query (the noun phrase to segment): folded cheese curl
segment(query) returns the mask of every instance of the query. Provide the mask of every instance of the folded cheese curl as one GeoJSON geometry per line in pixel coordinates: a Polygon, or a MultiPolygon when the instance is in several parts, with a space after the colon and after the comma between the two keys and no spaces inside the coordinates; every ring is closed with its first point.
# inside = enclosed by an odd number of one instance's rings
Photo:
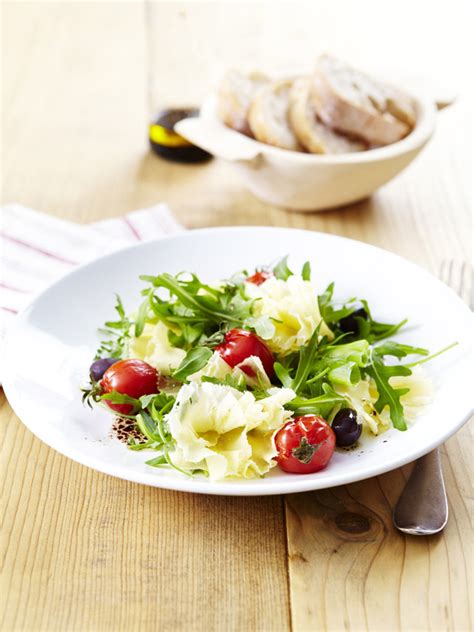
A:
{"type": "Polygon", "coordinates": [[[274,458],[277,453],[274,442],[274,435],[291,418],[291,412],[284,409],[284,405],[294,397],[294,392],[290,389],[271,389],[268,397],[257,400],[250,391],[242,392],[231,387],[207,382],[201,383],[191,382],[180,389],[175,405],[165,419],[176,445],[171,457],[175,465],[186,470],[201,470],[207,473],[212,481],[230,477],[251,478],[265,475],[275,464],[274,458]]]}
{"type": "Polygon", "coordinates": [[[161,375],[170,375],[180,364],[186,354],[184,350],[171,345],[168,338],[168,334],[169,330],[164,323],[160,322],[154,324],[146,323],[140,337],[131,337],[128,348],[128,357],[143,360],[160,371],[161,375]]]}
{"type": "Polygon", "coordinates": [[[321,336],[326,335],[332,340],[333,336],[331,331],[322,319],[319,308],[317,291],[313,284],[297,276],[291,276],[285,281],[274,278],[269,279],[259,286],[247,284],[247,292],[255,301],[253,311],[254,316],[258,317],[265,316],[271,319],[275,329],[274,335],[270,339],[265,341],[272,351],[283,356],[298,350],[308,342],[317,326],[322,321],[320,332],[321,336]]]}

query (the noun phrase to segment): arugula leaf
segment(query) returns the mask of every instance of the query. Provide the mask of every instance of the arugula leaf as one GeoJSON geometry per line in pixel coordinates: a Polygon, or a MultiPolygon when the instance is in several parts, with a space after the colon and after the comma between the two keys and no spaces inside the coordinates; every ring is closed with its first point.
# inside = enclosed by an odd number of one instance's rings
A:
{"type": "Polygon", "coordinates": [[[134,329],[134,336],[138,338],[143,332],[146,320],[150,310],[150,292],[147,292],[146,297],[142,302],[140,306],[138,311],[134,329]]]}
{"type": "Polygon", "coordinates": [[[410,368],[428,362],[450,350],[459,344],[457,341],[456,341],[434,353],[423,358],[405,365],[410,368]]]}
{"type": "Polygon", "coordinates": [[[352,304],[357,300],[353,298],[347,301],[345,305],[336,308],[335,304],[333,304],[334,283],[332,281],[323,293],[318,296],[318,303],[321,316],[326,323],[330,326],[336,324],[343,318],[353,313],[357,308],[352,304]]]}
{"type": "Polygon", "coordinates": [[[160,449],[165,445],[172,445],[172,439],[164,424],[165,415],[170,411],[175,402],[175,397],[162,393],[151,395],[147,395],[140,398],[139,402],[142,407],[141,411],[135,416],[137,425],[142,433],[150,440],[156,442],[155,449],[160,449]]]}
{"type": "Polygon", "coordinates": [[[411,354],[427,356],[430,352],[426,349],[412,346],[395,342],[396,341],[387,341],[378,345],[373,349],[379,358],[386,356],[391,356],[401,358],[411,354]]]}
{"type": "MultiPolygon", "coordinates": [[[[141,279],[149,282],[152,287],[144,292],[149,292],[150,306],[155,318],[161,321],[171,329],[168,335],[171,344],[188,350],[197,345],[211,345],[215,336],[220,336],[231,328],[244,325],[251,316],[253,300],[246,295],[243,281],[232,280],[224,282],[215,287],[202,283],[195,274],[185,276],[181,274],[175,276],[166,273],[156,276],[142,276],[141,279]],[[167,290],[171,297],[166,300],[158,294],[161,289],[167,290]]],[[[262,320],[254,323],[263,333],[269,332],[269,323],[262,320]]]]}
{"type": "Polygon", "coordinates": [[[348,362],[341,362],[330,368],[327,375],[330,382],[334,384],[338,384],[349,387],[359,382],[361,378],[361,374],[360,369],[356,363],[350,361],[348,362]]]}
{"type": "Polygon", "coordinates": [[[322,294],[318,296],[318,300],[320,312],[323,319],[332,329],[338,331],[338,324],[341,320],[350,316],[359,310],[365,311],[366,317],[355,314],[353,318],[357,326],[357,333],[353,333],[349,336],[351,340],[360,340],[364,339],[371,343],[387,338],[393,335],[403,327],[407,321],[406,319],[396,324],[384,323],[379,322],[373,319],[368,303],[365,299],[361,299],[351,298],[343,304],[337,304],[333,301],[334,287],[334,283],[331,283],[322,294]]]}
{"type": "Polygon", "coordinates": [[[159,448],[160,444],[156,441],[152,440],[147,440],[143,442],[136,438],[130,437],[128,443],[128,449],[135,451],[139,451],[147,449],[151,449],[155,450],[155,449],[159,448]]]}
{"type": "Polygon", "coordinates": [[[145,462],[147,465],[154,467],[159,467],[164,465],[168,465],[168,463],[166,458],[163,454],[159,456],[149,460],[145,462]]]}
{"type": "Polygon", "coordinates": [[[145,395],[139,398],[140,403],[143,409],[147,409],[151,407],[156,411],[160,411],[159,415],[163,416],[171,409],[175,401],[175,397],[166,393],[160,392],[160,393],[148,395],[145,395]]]}
{"type": "Polygon", "coordinates": [[[331,359],[354,362],[357,366],[362,367],[366,366],[369,362],[369,356],[370,348],[367,340],[358,340],[353,342],[339,345],[328,344],[327,357],[331,359]]]}
{"type": "Polygon", "coordinates": [[[228,374],[222,379],[211,376],[203,376],[201,380],[203,382],[207,382],[219,385],[229,386],[244,393],[247,389],[247,385],[244,376],[242,375],[235,379],[232,375],[228,374]]]}
{"type": "Polygon", "coordinates": [[[328,383],[322,385],[323,393],[319,396],[311,398],[297,397],[290,401],[285,407],[293,411],[295,415],[315,414],[320,415],[326,420],[335,407],[342,407],[348,405],[346,399],[338,394],[328,383]]]}
{"type": "Polygon", "coordinates": [[[133,409],[140,409],[141,407],[140,400],[136,399],[125,394],[120,393],[117,391],[111,391],[113,392],[103,394],[99,397],[103,400],[106,400],[112,403],[117,404],[129,404],[135,408],[133,409]]]}
{"type": "Polygon", "coordinates": [[[188,471],[182,469],[174,464],[170,456],[167,448],[163,447],[163,454],[160,456],[145,462],[146,464],[154,467],[162,467],[167,465],[170,466],[181,473],[187,476],[192,476],[193,474],[198,472],[198,470],[188,471]]]}
{"type": "Polygon", "coordinates": [[[409,367],[401,365],[385,365],[374,349],[373,351],[371,364],[364,369],[365,373],[374,379],[378,393],[378,398],[374,405],[377,412],[381,413],[385,406],[388,406],[391,420],[394,428],[402,431],[407,429],[403,406],[400,399],[403,395],[409,392],[409,388],[395,388],[389,384],[390,378],[396,376],[407,376],[413,374],[409,367]]]}
{"type": "Polygon", "coordinates": [[[319,307],[322,315],[322,311],[331,303],[335,286],[334,282],[331,282],[324,292],[318,296],[319,307]]]}
{"type": "Polygon", "coordinates": [[[321,323],[315,330],[312,337],[306,347],[301,348],[295,359],[290,356],[274,364],[275,373],[283,386],[293,389],[298,396],[314,397],[320,395],[324,385],[329,388],[327,381],[348,386],[357,383],[361,378],[360,368],[369,363],[369,346],[367,341],[357,341],[347,344],[335,344],[345,337],[341,336],[330,343],[326,336],[319,339],[321,323]]]}
{"type": "Polygon", "coordinates": [[[162,417],[171,409],[175,402],[176,398],[172,395],[163,392],[155,395],[153,399],[150,403],[152,407],[151,411],[153,416],[154,411],[158,413],[162,417]]]}
{"type": "Polygon", "coordinates": [[[303,266],[301,274],[303,280],[308,281],[312,280],[311,279],[311,266],[309,261],[306,261],[303,266]]]}
{"type": "Polygon", "coordinates": [[[207,313],[207,309],[202,309],[201,304],[196,299],[195,293],[199,290],[194,289],[193,293],[187,290],[185,285],[189,285],[190,290],[192,286],[192,282],[187,284],[180,281],[175,277],[168,273],[164,273],[156,276],[141,275],[139,279],[150,282],[155,288],[164,287],[171,293],[169,294],[176,296],[182,304],[193,312],[202,312],[207,313]]]}
{"type": "Polygon", "coordinates": [[[143,410],[138,414],[136,416],[136,422],[139,429],[143,435],[154,442],[158,441],[158,445],[162,445],[162,441],[157,431],[157,426],[150,414],[143,410]]]}
{"type": "MultiPolygon", "coordinates": [[[[226,291],[219,291],[213,288],[211,293],[197,294],[201,289],[209,293],[209,287],[199,282],[194,274],[191,281],[184,281],[167,273],[164,273],[155,277],[144,275],[140,277],[143,280],[148,281],[156,288],[162,287],[166,289],[179,300],[181,304],[191,310],[191,312],[197,315],[204,315],[210,320],[219,324],[222,321],[228,321],[232,323],[243,324],[240,313],[230,301],[225,306],[224,299],[229,298],[226,291]]],[[[225,288],[235,288],[234,284],[225,288]]]]}
{"type": "Polygon", "coordinates": [[[359,337],[368,339],[372,343],[390,337],[399,331],[408,321],[404,319],[398,323],[394,324],[379,322],[373,319],[370,308],[367,301],[365,299],[361,299],[360,301],[368,316],[367,320],[356,318],[359,325],[359,337]]]}
{"type": "Polygon", "coordinates": [[[118,316],[118,320],[114,321],[107,321],[104,328],[98,330],[105,335],[105,339],[101,341],[94,359],[105,357],[116,358],[120,358],[124,356],[126,347],[130,336],[130,330],[133,324],[131,320],[126,316],[124,307],[120,297],[117,293],[116,298],[115,310],[118,316]]]}
{"type": "MultiPolygon", "coordinates": [[[[310,372],[318,351],[320,343],[319,338],[319,334],[321,326],[321,321],[314,331],[307,345],[300,350],[299,360],[294,379],[293,379],[291,388],[297,393],[299,392],[306,382],[307,377],[310,372]]],[[[321,342],[324,344],[325,336],[321,342]]]]}
{"type": "Polygon", "coordinates": [[[282,280],[286,281],[289,277],[293,275],[293,272],[289,268],[287,263],[288,255],[280,259],[273,269],[273,273],[276,278],[282,280]]]}
{"type": "Polygon", "coordinates": [[[288,368],[284,366],[281,363],[277,362],[274,365],[274,370],[276,375],[284,387],[288,388],[292,388],[293,380],[289,373],[288,368]]]}
{"type": "Polygon", "coordinates": [[[212,356],[212,350],[206,347],[196,347],[189,350],[179,366],[173,373],[173,378],[174,378],[180,381],[184,381],[191,375],[195,373],[204,367],[212,356]]]}
{"type": "Polygon", "coordinates": [[[246,325],[254,329],[257,335],[264,340],[269,340],[274,336],[275,332],[275,326],[271,320],[271,319],[265,316],[259,317],[251,317],[246,319],[246,325]]]}

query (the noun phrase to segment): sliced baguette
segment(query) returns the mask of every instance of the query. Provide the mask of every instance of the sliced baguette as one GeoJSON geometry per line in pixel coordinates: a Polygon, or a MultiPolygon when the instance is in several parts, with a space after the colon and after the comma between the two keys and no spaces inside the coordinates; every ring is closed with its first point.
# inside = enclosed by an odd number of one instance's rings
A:
{"type": "Polygon", "coordinates": [[[340,132],[358,137],[373,146],[382,146],[398,141],[407,135],[416,123],[414,104],[408,96],[387,84],[377,81],[330,56],[324,55],[319,59],[311,84],[310,99],[320,118],[325,124],[340,132]]]}
{"type": "Polygon", "coordinates": [[[269,80],[265,75],[255,72],[247,75],[231,69],[224,77],[218,86],[217,97],[217,110],[219,118],[229,127],[247,135],[252,135],[247,118],[249,107],[257,92],[269,80]]]}
{"type": "Polygon", "coordinates": [[[338,154],[362,151],[367,148],[363,142],[348,138],[336,132],[318,120],[315,108],[310,102],[311,77],[305,77],[296,80],[292,85],[290,93],[289,118],[291,126],[299,141],[308,152],[319,154],[338,154]]]}
{"type": "Polygon", "coordinates": [[[281,80],[267,84],[259,90],[249,109],[248,119],[252,133],[257,140],[281,148],[296,151],[304,151],[289,123],[288,115],[290,91],[292,84],[292,80],[281,80]]]}

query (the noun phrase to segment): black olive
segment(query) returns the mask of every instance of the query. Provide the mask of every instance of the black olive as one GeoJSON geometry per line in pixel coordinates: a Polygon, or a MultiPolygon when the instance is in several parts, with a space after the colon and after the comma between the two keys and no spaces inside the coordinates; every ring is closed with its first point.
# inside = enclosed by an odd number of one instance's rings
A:
{"type": "Polygon", "coordinates": [[[341,447],[347,447],[355,444],[361,435],[362,425],[358,423],[356,410],[348,408],[340,410],[336,415],[331,425],[336,437],[336,444],[341,447]]]}
{"type": "Polygon", "coordinates": [[[367,321],[368,315],[367,311],[363,307],[355,311],[349,315],[341,319],[338,324],[340,330],[345,333],[350,333],[359,334],[359,323],[357,322],[357,318],[361,318],[367,321]]]}
{"type": "Polygon", "coordinates": [[[89,371],[90,377],[93,382],[97,382],[102,379],[104,374],[108,368],[118,361],[118,358],[102,358],[94,361],[91,365],[89,371]]]}

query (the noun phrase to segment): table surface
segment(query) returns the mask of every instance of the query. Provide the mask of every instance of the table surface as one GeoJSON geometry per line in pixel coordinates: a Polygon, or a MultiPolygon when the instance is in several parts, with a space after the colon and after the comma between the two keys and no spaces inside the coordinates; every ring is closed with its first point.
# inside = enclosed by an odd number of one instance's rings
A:
{"type": "MultiPolygon", "coordinates": [[[[472,545],[471,519],[472,433],[468,424],[441,449],[450,509],[450,521],[443,534],[426,538],[406,537],[392,528],[391,511],[411,470],[409,466],[369,480],[329,490],[281,497],[237,498],[202,496],[149,488],[108,477],[66,459],[37,440],[18,420],[1,392],[0,409],[2,484],[2,630],[206,630],[472,630],[472,545]]],[[[292,214],[260,202],[243,189],[227,165],[217,161],[195,167],[165,163],[147,151],[146,139],[147,117],[143,3],[3,3],[3,202],[14,201],[81,223],[109,217],[165,200],[188,228],[216,225],[271,225],[296,227],[343,235],[381,246],[416,262],[436,274],[444,260],[469,261],[471,244],[468,141],[469,103],[465,97],[441,113],[435,138],[411,167],[370,199],[339,210],[316,214],[292,214]]],[[[432,30],[450,20],[463,23],[462,3],[449,3],[437,3],[432,30]]],[[[427,57],[426,46],[441,60],[435,34],[427,34],[420,55],[427,57]]],[[[416,48],[408,36],[399,59],[416,48]]]]}

